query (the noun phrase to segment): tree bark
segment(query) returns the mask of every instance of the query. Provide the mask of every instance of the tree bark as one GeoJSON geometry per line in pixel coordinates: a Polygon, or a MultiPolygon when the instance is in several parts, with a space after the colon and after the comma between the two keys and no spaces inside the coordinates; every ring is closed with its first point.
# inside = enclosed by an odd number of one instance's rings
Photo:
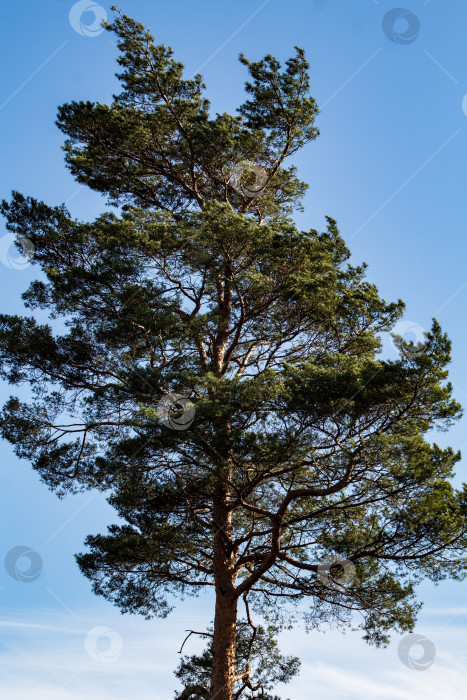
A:
{"type": "Polygon", "coordinates": [[[230,495],[225,488],[220,487],[216,493],[213,511],[215,532],[214,537],[214,573],[216,589],[216,600],[213,641],[213,662],[211,680],[210,700],[232,700],[234,687],[236,648],[236,638],[237,598],[235,587],[235,555],[231,547],[232,535],[232,514],[229,508],[230,495]]]}
{"type": "Polygon", "coordinates": [[[213,661],[210,700],[232,700],[234,687],[235,669],[236,641],[237,597],[231,594],[218,591],[217,595],[214,626],[213,653],[213,661]]]}

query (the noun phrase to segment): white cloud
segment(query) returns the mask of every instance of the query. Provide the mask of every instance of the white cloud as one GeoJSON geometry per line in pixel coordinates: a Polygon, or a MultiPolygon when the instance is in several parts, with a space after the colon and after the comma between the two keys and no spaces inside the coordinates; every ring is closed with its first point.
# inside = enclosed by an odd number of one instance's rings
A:
{"type": "MultiPolygon", "coordinates": [[[[2,649],[4,700],[101,700],[127,700],[137,695],[138,700],[166,700],[173,697],[177,682],[172,673],[179,661],[178,651],[188,629],[204,630],[206,623],[205,615],[192,615],[193,600],[180,605],[178,612],[165,620],[144,621],[140,618],[121,616],[111,607],[103,614],[102,609],[79,611],[79,624],[65,611],[30,612],[19,620],[8,618],[2,622],[4,641],[2,649]],[[122,654],[112,663],[98,662],[85,651],[84,641],[89,630],[99,626],[108,627],[116,631],[123,641],[122,654]]],[[[397,655],[398,638],[386,649],[369,648],[356,633],[341,634],[337,632],[305,634],[300,627],[283,635],[281,645],[284,653],[298,655],[302,660],[302,673],[290,686],[276,688],[281,697],[296,700],[324,697],[328,700],[410,700],[420,697],[424,700],[437,700],[440,696],[454,700],[463,700],[466,681],[465,661],[466,651],[465,630],[454,622],[443,627],[425,625],[418,630],[432,640],[437,650],[435,662],[427,671],[410,670],[403,665],[397,655]]],[[[205,643],[192,636],[184,651],[191,654],[203,647],[205,643]]]]}

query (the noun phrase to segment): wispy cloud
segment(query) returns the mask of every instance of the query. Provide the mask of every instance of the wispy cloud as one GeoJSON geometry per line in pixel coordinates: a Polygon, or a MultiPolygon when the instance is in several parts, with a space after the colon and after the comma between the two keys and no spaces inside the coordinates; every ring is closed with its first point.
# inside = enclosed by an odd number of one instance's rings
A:
{"type": "MultiPolygon", "coordinates": [[[[140,618],[121,616],[113,609],[79,610],[79,623],[70,620],[65,611],[31,612],[26,620],[5,619],[2,623],[5,641],[2,650],[4,697],[19,700],[117,700],[127,700],[137,694],[139,700],[165,700],[172,695],[178,684],[170,672],[177,666],[180,657],[177,652],[187,629],[204,629],[206,621],[205,615],[192,615],[192,601],[165,620],[144,621],[140,618]],[[91,657],[84,646],[87,631],[97,626],[113,630],[122,640],[122,652],[114,662],[106,663],[91,657]]],[[[312,686],[314,696],[334,700],[409,700],[418,697],[428,700],[448,697],[452,700],[463,700],[466,677],[464,658],[466,650],[465,630],[453,623],[449,626],[423,625],[419,631],[432,639],[437,651],[435,663],[428,670],[421,672],[404,667],[397,655],[398,637],[387,649],[376,649],[365,645],[357,633],[343,635],[337,632],[305,634],[300,628],[284,634],[280,645],[285,653],[298,655],[302,660],[302,674],[292,684],[278,691],[280,695],[298,700],[308,700],[312,686]]],[[[199,651],[205,643],[192,637],[185,652],[189,654],[199,651]]],[[[426,613],[450,615],[452,610],[433,608],[426,613]]]]}

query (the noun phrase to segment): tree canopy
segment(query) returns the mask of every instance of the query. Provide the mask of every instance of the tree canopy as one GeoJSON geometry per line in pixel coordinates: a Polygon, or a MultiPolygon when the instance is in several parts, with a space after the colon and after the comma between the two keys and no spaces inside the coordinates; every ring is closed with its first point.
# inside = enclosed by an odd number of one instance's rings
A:
{"type": "Polygon", "coordinates": [[[49,310],[51,323],[41,323],[33,316],[0,316],[1,375],[15,385],[29,384],[34,392],[28,402],[12,396],[2,411],[1,433],[59,495],[89,489],[103,490],[120,518],[105,534],[90,535],[77,561],[97,593],[129,613],[165,617],[176,597],[211,589],[215,598],[215,616],[206,653],[184,660],[176,674],[185,686],[180,698],[270,697],[271,682],[287,681],[298,669],[298,660],[281,658],[273,635],[300,612],[310,630],[325,625],[360,627],[368,643],[385,644],[391,631],[412,630],[419,607],[414,586],[423,579],[463,578],[466,572],[467,488],[455,489],[451,482],[459,452],[430,443],[426,434],[434,428],[445,430],[462,414],[446,376],[451,343],[435,319],[421,350],[396,337],[401,356],[394,361],[381,358],[382,334],[391,332],[404,310],[402,301],[386,302],[366,277],[366,265],[350,265],[350,253],[332,217],[323,231],[298,229],[292,218],[307,187],[284,161],[317,137],[317,106],[309,92],[309,66],[301,48],[282,66],[272,55],[255,62],[239,57],[250,77],[239,113],[211,115],[201,76],[184,79],[183,66],[138,23],[119,12],[106,28],[118,38],[121,91],[110,105],[76,101],[59,108],[57,124],[66,137],[65,159],[76,180],[103,194],[119,209],[86,223],[73,219],[65,206],[50,206],[16,192],[1,208],[9,230],[31,242],[42,274],[22,296],[28,310],[49,310]],[[269,628],[254,624],[249,608],[268,619],[269,628]],[[270,666],[258,662],[262,647],[270,651],[270,666]]]}

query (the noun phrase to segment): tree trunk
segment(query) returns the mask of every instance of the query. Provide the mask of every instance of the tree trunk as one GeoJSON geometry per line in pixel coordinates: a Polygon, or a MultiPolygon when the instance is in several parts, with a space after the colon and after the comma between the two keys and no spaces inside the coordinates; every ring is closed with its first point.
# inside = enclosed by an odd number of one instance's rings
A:
{"type": "Polygon", "coordinates": [[[233,695],[235,671],[236,640],[237,597],[235,589],[235,555],[231,547],[232,537],[232,514],[229,508],[230,494],[221,482],[216,492],[213,506],[214,526],[214,545],[213,549],[216,598],[213,644],[213,662],[211,679],[210,700],[232,700],[233,695]]]}
{"type": "Polygon", "coordinates": [[[214,654],[213,659],[210,700],[232,700],[234,687],[236,646],[237,597],[226,592],[222,594],[218,589],[216,595],[216,605],[214,627],[213,650],[214,654]]]}

